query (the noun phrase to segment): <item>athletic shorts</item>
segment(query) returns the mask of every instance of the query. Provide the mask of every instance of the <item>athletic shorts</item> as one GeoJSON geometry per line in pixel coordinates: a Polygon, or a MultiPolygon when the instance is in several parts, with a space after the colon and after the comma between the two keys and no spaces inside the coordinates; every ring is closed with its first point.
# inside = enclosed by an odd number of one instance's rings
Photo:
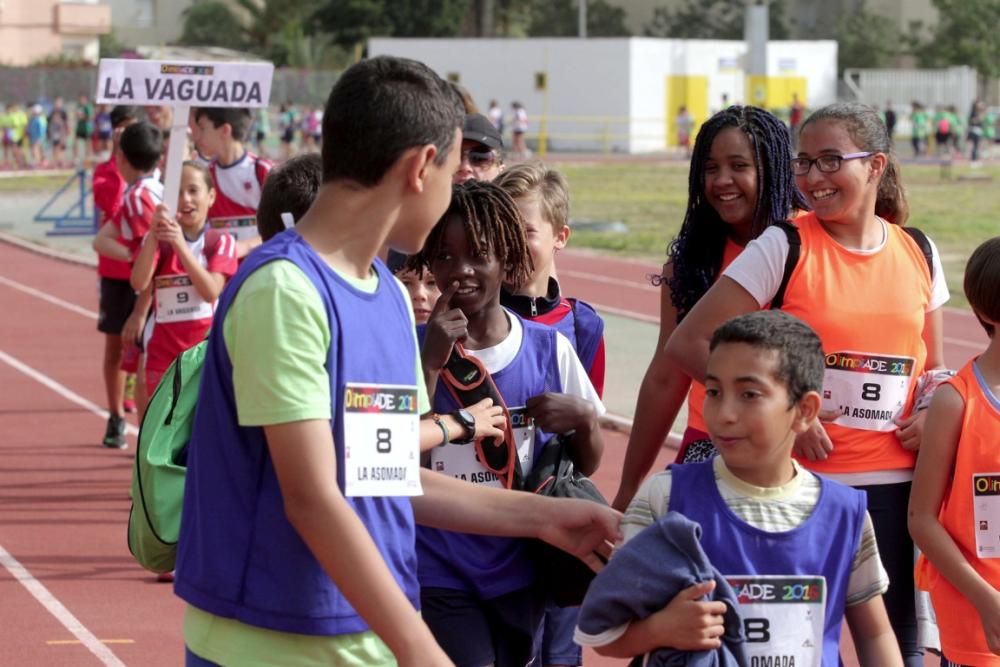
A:
{"type": "Polygon", "coordinates": [[[421,614],[441,647],[457,667],[481,667],[492,664],[496,667],[523,667],[531,661],[534,651],[534,640],[538,632],[544,610],[544,600],[535,587],[530,587],[484,601],[473,594],[451,589],[424,587],[421,591],[421,614]]]}
{"type": "Polygon", "coordinates": [[[97,328],[102,333],[114,335],[120,335],[126,321],[132,312],[136,299],[136,295],[129,281],[100,277],[100,286],[99,313],[97,328]]]}

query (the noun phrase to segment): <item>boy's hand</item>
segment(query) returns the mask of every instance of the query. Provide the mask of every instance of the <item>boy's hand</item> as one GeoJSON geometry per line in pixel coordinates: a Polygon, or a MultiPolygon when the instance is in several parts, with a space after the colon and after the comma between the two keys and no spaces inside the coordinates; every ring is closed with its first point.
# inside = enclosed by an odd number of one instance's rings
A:
{"type": "Polygon", "coordinates": [[[144,323],[143,318],[134,313],[127,318],[121,333],[122,340],[125,345],[138,345],[141,330],[144,323]]]}
{"type": "Polygon", "coordinates": [[[504,430],[507,420],[502,407],[494,405],[492,398],[486,398],[465,409],[475,418],[475,439],[487,438],[491,437],[500,440],[504,438],[504,430]]]}
{"type": "Polygon", "coordinates": [[[440,296],[428,319],[422,355],[422,362],[427,370],[437,372],[444,368],[455,343],[464,341],[468,334],[467,326],[469,321],[460,309],[450,307],[450,302],[460,284],[456,281],[450,284],[440,296]]]}
{"type": "Polygon", "coordinates": [[[547,432],[559,434],[587,427],[595,417],[595,412],[593,404],[580,397],[554,392],[548,392],[529,398],[525,404],[527,414],[532,417],[538,427],[547,432]]]}
{"type": "Polygon", "coordinates": [[[703,651],[721,648],[721,637],[725,632],[723,617],[727,607],[722,601],[700,601],[703,597],[711,593],[716,587],[715,581],[707,581],[688,587],[675,596],[665,608],[649,617],[654,624],[651,629],[662,642],[662,647],[668,647],[684,651],[703,651]]]}
{"type": "Polygon", "coordinates": [[[905,418],[897,417],[894,422],[900,427],[896,432],[896,436],[904,448],[910,450],[919,450],[923,431],[924,422],[926,418],[927,410],[922,410],[905,418]]]}
{"type": "Polygon", "coordinates": [[[544,510],[535,518],[539,523],[538,538],[579,558],[593,570],[599,572],[610,557],[614,543],[622,538],[619,526],[622,516],[620,512],[595,502],[584,500],[560,498],[537,498],[544,503],[544,510]]]}
{"type": "Polygon", "coordinates": [[[834,449],[833,443],[823,427],[822,423],[832,421],[843,414],[838,410],[820,410],[819,419],[812,424],[809,429],[796,438],[793,453],[810,461],[825,460],[834,449]]]}

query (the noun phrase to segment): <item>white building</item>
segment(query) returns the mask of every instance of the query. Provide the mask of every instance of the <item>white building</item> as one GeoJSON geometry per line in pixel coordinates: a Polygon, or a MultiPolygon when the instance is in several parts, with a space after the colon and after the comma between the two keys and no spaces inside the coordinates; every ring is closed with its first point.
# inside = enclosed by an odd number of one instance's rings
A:
{"type": "Polygon", "coordinates": [[[784,111],[795,93],[802,103],[814,108],[835,101],[837,82],[837,44],[833,41],[771,41],[767,47],[768,77],[746,77],[743,66],[747,47],[744,41],[676,40],[645,38],[431,39],[373,38],[369,42],[369,55],[396,55],[423,61],[442,76],[466,86],[483,110],[493,98],[506,108],[515,100],[524,104],[531,121],[529,135],[545,137],[550,147],[560,150],[603,150],[635,153],[666,150],[675,143],[674,119],[680,106],[685,105],[698,125],[725,104],[748,103],[784,111]]]}

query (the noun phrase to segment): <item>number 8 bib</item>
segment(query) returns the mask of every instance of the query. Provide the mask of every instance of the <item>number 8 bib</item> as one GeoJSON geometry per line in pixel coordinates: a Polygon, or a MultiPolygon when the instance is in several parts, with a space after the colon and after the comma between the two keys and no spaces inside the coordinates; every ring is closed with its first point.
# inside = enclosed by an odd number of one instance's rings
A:
{"type": "Polygon", "coordinates": [[[827,354],[823,388],[823,410],[838,410],[843,414],[833,422],[844,427],[876,431],[892,431],[897,428],[894,420],[904,408],[909,398],[915,359],[908,357],[897,357],[846,351],[827,354]]]}
{"type": "Polygon", "coordinates": [[[826,590],[825,577],[770,575],[726,576],[736,594],[747,640],[746,647],[752,665],[794,665],[798,667],[822,667],[826,590]]]}
{"type": "Polygon", "coordinates": [[[347,383],[343,396],[345,489],[345,496],[408,496],[421,495],[419,455],[419,417],[417,405],[417,387],[411,386],[347,383]]]}

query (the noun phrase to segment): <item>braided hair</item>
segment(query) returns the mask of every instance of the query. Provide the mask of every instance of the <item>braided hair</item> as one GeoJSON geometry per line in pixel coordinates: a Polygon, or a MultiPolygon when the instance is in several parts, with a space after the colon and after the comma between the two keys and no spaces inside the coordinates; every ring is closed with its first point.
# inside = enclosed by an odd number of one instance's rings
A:
{"type": "Polygon", "coordinates": [[[504,268],[504,282],[516,288],[528,280],[534,268],[529,251],[522,218],[512,198],[500,187],[490,182],[482,182],[473,179],[454,187],[450,205],[442,217],[431,231],[422,249],[408,259],[407,268],[420,272],[429,267],[442,248],[445,226],[455,218],[461,222],[471,250],[476,253],[487,252],[493,254],[504,268]]]}
{"type": "Polygon", "coordinates": [[[791,166],[792,150],[788,128],[775,116],[760,108],[734,105],[713,115],[700,129],[693,148],[689,177],[689,198],[685,218],[677,235],[667,250],[673,273],[667,280],[679,323],[714,283],[721,269],[725,245],[730,229],[705,197],[705,165],[715,138],[724,129],[736,127],[746,134],[754,151],[757,177],[757,198],[751,224],[751,234],[755,238],[774,222],[787,219],[793,209],[808,210],[808,205],[796,186],[791,166]]]}

